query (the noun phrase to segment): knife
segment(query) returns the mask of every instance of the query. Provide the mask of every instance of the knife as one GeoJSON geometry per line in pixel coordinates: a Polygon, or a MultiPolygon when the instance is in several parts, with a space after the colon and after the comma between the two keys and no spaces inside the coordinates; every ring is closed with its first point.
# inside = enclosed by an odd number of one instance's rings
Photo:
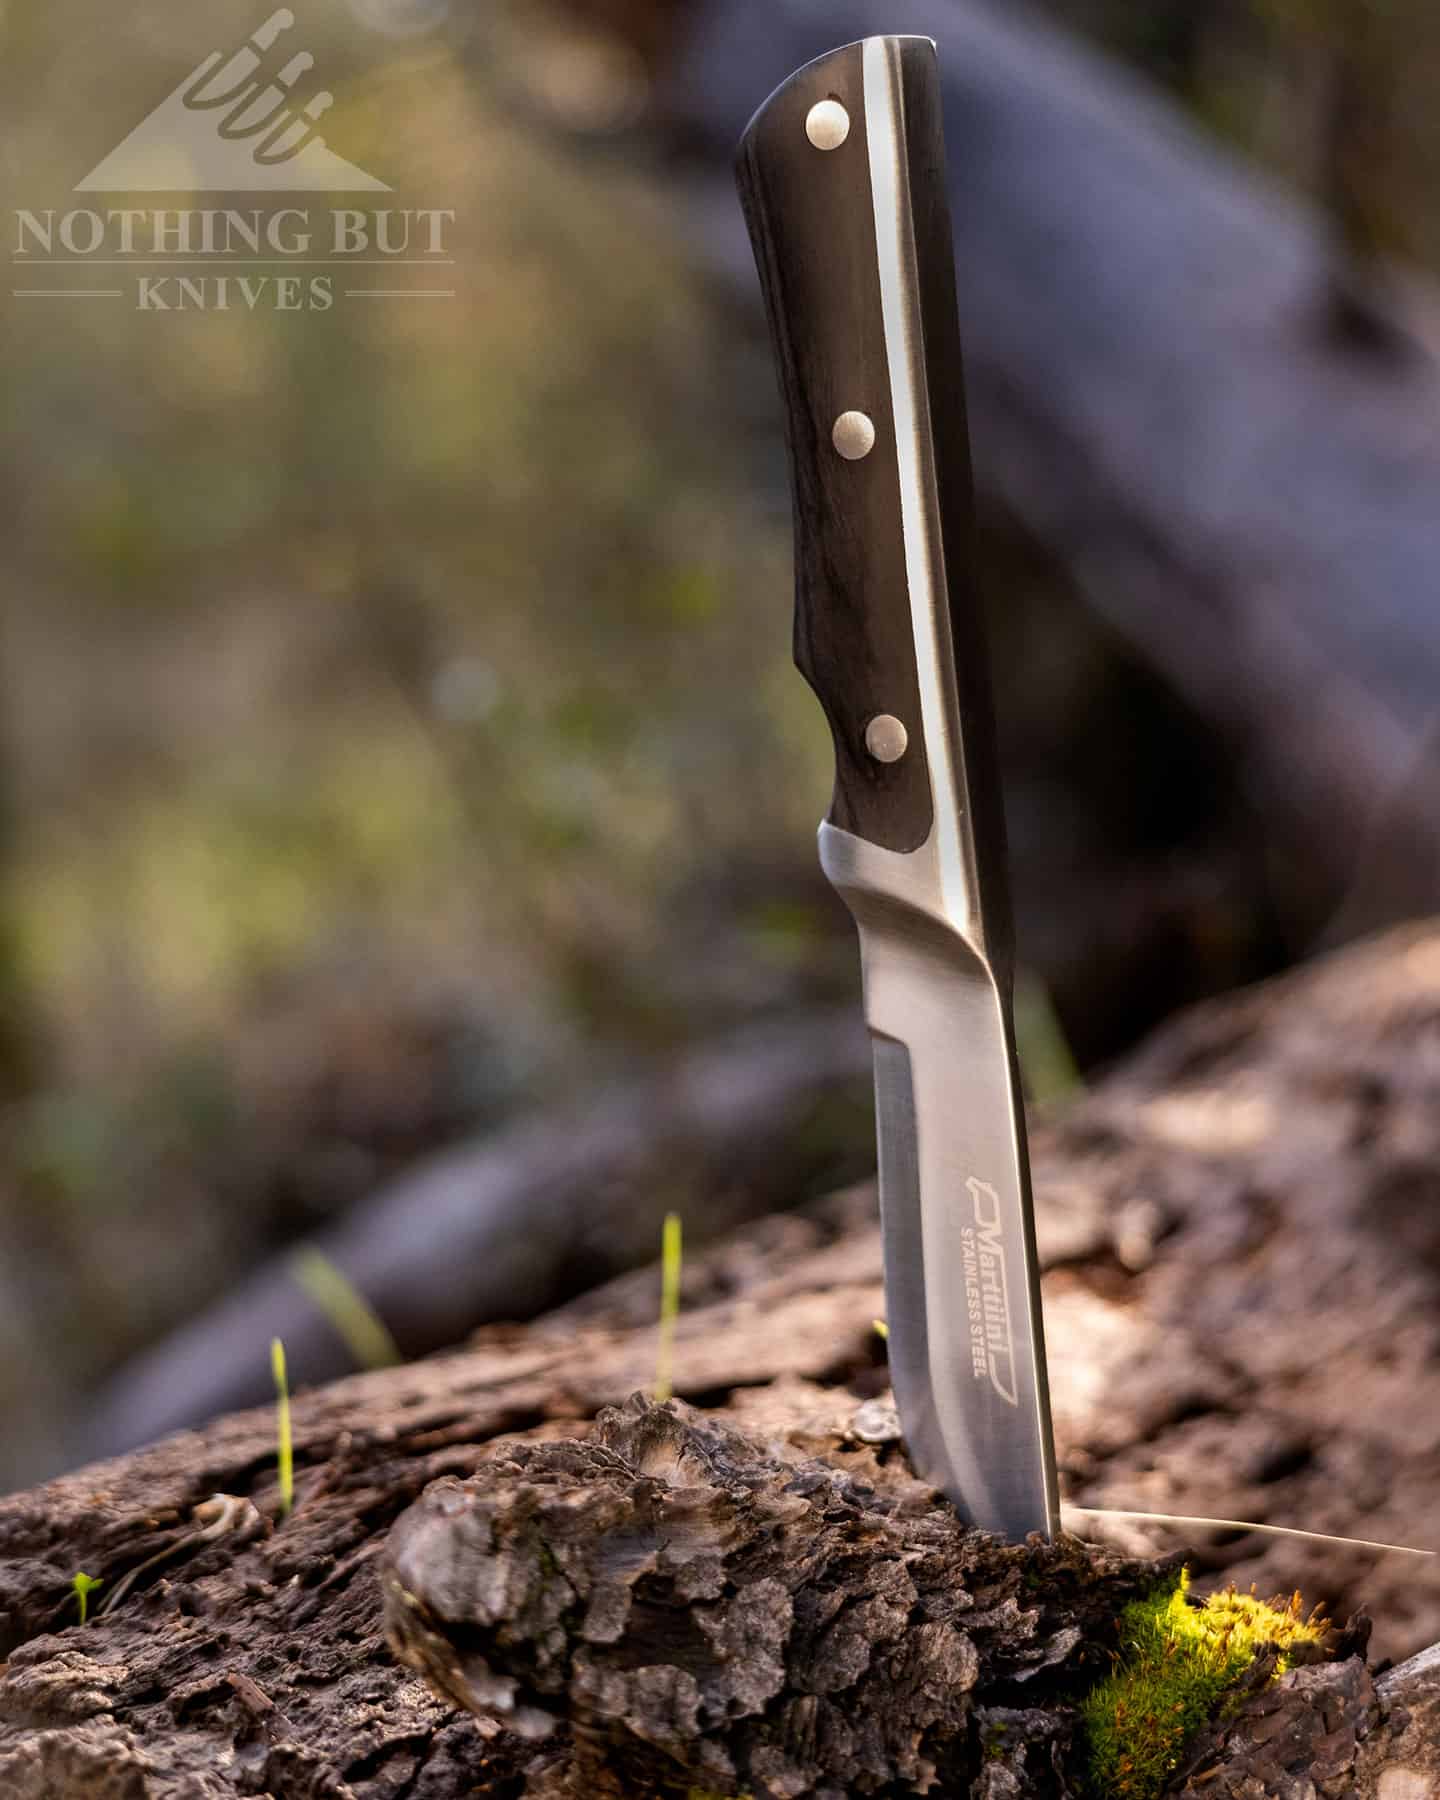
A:
{"type": "Polygon", "coordinates": [[[867,1021],[873,1038],[889,1357],[897,1406],[913,1465],[973,1523],[1016,1540],[1033,1531],[1054,1536],[1058,1512],[1027,1149],[1013,1028],[1013,928],[986,652],[974,581],[973,506],[936,50],[929,38],[884,36],[841,48],[801,68],[762,105],[740,142],[737,177],[765,297],[784,404],[796,527],[795,661],[819,697],[835,742],[833,805],[818,831],[821,863],[859,928],[867,1021]]]}

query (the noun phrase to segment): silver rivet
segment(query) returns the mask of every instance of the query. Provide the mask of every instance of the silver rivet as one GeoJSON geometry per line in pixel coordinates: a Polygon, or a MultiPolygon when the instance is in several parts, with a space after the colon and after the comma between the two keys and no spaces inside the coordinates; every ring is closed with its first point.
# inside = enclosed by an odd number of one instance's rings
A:
{"type": "Polygon", "coordinates": [[[893,715],[881,714],[872,718],[866,728],[865,737],[866,748],[873,758],[881,763],[890,764],[902,758],[908,748],[908,734],[903,723],[893,715]]]}
{"type": "Polygon", "coordinates": [[[850,128],[850,117],[845,107],[836,100],[828,99],[819,102],[809,110],[806,121],[806,134],[813,146],[823,151],[831,151],[841,146],[847,139],[850,128]]]}
{"type": "Polygon", "coordinates": [[[869,416],[862,411],[843,412],[836,420],[832,430],[832,441],[837,452],[845,459],[853,461],[862,459],[869,454],[876,441],[875,427],[869,416]]]}

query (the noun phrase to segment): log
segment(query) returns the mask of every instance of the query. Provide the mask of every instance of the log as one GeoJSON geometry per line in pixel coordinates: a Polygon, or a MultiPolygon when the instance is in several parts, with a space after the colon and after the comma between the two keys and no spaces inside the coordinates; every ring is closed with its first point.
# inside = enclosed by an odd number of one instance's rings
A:
{"type": "MultiPolygon", "coordinates": [[[[1195,1795],[1422,1795],[1440,1767],[1440,1656],[1440,1579],[1433,1565],[1357,1547],[1112,1521],[1110,1546],[1002,1547],[979,1540],[909,1476],[885,1392],[874,1194],[863,1188],[753,1223],[687,1263],[674,1373],[688,1411],[630,1399],[654,1381],[656,1270],[634,1271],[526,1326],[488,1326],[464,1352],[341,1381],[296,1397],[296,1506],[280,1517],[272,1409],[241,1413],[0,1502],[0,1792],[25,1800],[321,1795],[376,1800],[585,1793],[644,1775],[725,1793],[727,1758],[754,1794],[903,1791],[935,1763],[939,1792],[1060,1797],[1073,1791],[1074,1696],[1111,1647],[1116,1606],[1166,1556],[1184,1549],[1199,1588],[1231,1579],[1375,1617],[1375,1668],[1356,1648],[1248,1694],[1178,1776],[1195,1795]],[[590,1585],[548,1637],[475,1550],[483,1538],[590,1585]],[[751,1575],[767,1596],[790,1622],[782,1643],[744,1608],[751,1575]],[[102,1582],[82,1627],[71,1580],[80,1571],[102,1582]],[[692,1710],[680,1668],[717,1700],[692,1710]],[[846,1729],[800,1731],[833,1711],[846,1729]]],[[[1062,1482],[1069,1503],[1227,1517],[1425,1546],[1440,1466],[1440,1259],[1433,1171],[1440,1166],[1440,924],[1416,926],[1181,1018],[1089,1097],[1036,1131],[1036,1180],[1062,1482]]]]}
{"type": "MultiPolygon", "coordinates": [[[[495,1136],[456,1146],[401,1174],[314,1241],[314,1246],[374,1308],[405,1355],[415,1357],[455,1344],[481,1323],[528,1318],[653,1255],[667,1209],[683,1210],[698,1242],[815,1189],[851,1160],[861,1167],[868,1154],[870,1047],[860,1019],[849,1009],[775,1021],[680,1056],[667,1068],[520,1121],[495,1136]]],[[[310,1383],[333,1379],[354,1369],[354,1354],[332,1321],[299,1284],[288,1254],[274,1259],[238,1284],[220,1302],[136,1356],[104,1386],[82,1429],[82,1454],[109,1455],[262,1399],[269,1390],[269,1342],[280,1336],[294,1368],[310,1383]]]]}
{"type": "Polygon", "coordinates": [[[862,1455],[858,1469],[815,1458],[791,1461],[721,1423],[637,1396],[626,1408],[607,1411],[591,1441],[526,1447],[477,1478],[436,1482],[396,1525],[381,1569],[389,1640],[401,1660],[471,1712],[539,1740],[568,1724],[571,1754],[545,1785],[606,1800],[689,1785],[716,1791],[837,1797],[901,1787],[965,1791],[981,1772],[987,1727],[1001,1707],[1014,1728],[1007,1751],[1023,1768],[1058,1776],[1070,1737],[1038,1703],[1024,1712],[1005,1705],[1025,1692],[1101,1671],[1118,1609],[1155,1583],[1155,1567],[1095,1552],[1072,1539],[1016,1547],[965,1526],[914,1479],[862,1455]]]}
{"type": "MultiPolygon", "coordinates": [[[[683,1790],[835,1799],[894,1790],[1057,1800],[1089,1791],[1069,1697],[1098,1677],[1116,1651],[1116,1614],[1163,1578],[1158,1566],[1105,1556],[1069,1537],[1017,1547],[967,1527],[894,1464],[853,1469],[777,1455],[720,1423],[639,1397],[602,1415],[592,1440],[521,1448],[468,1481],[440,1480],[395,1525],[381,1568],[389,1642],[400,1660],[477,1717],[539,1741],[568,1726],[565,1749],[533,1763],[527,1793],[601,1799],[683,1790]]],[[[1374,1684],[1363,1659],[1369,1621],[1352,1620],[1325,1663],[1323,1648],[1276,1679],[1277,1657],[1261,1653],[1217,1722],[1194,1740],[1169,1790],[1246,1800],[1272,1796],[1425,1796],[1440,1768],[1440,1646],[1374,1684]]]]}
{"type": "Polygon", "coordinates": [[[770,87],[807,59],[851,38],[898,29],[933,34],[940,50],[976,476],[984,496],[1057,557],[1088,601],[1230,745],[1275,831],[1338,892],[1352,889],[1352,931],[1370,908],[1390,920],[1432,908],[1440,885],[1440,818],[1432,803],[1440,666],[1440,369],[1440,297],[1420,280],[1340,269],[1334,233],[1314,211],[1221,147],[1138,80],[1024,9],[960,0],[912,0],[900,21],[884,0],[705,0],[664,94],[664,115],[687,150],[677,202],[704,258],[758,313],[759,292],[727,168],[740,128],[770,87]],[[1372,330],[1348,337],[1329,330],[1336,277],[1363,296],[1372,330]]]}

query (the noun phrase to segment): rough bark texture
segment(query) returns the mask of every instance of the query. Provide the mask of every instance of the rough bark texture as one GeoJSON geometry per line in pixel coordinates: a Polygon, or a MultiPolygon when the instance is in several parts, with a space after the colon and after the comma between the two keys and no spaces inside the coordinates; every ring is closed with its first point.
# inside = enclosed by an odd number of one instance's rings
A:
{"type": "Polygon", "coordinates": [[[1098,1552],[1073,1540],[1018,1548],[960,1525],[953,1511],[893,1464],[885,1469],[861,1446],[817,1458],[784,1459],[715,1420],[640,1400],[603,1414],[591,1442],[524,1447],[469,1482],[438,1481],[395,1527],[382,1571],[391,1641],[402,1658],[470,1710],[543,1737],[557,1718],[574,1724],[577,1754],[557,1770],[556,1791],[620,1797],[686,1788],[825,1797],[941,1786],[965,1793],[985,1762],[980,1733],[988,1709],[1010,1702],[1021,1761],[1056,1774],[1068,1734],[1052,1714],[1035,1737],[1016,1708],[1033,1682],[1053,1695],[1056,1677],[1100,1673],[1118,1608],[1156,1580],[1153,1566],[1098,1552]]]}
{"type": "Polygon", "coordinates": [[[1375,1681],[1359,1656],[1293,1670],[1271,1686],[1259,1686],[1230,1718],[1201,1735],[1172,1791],[1191,1800],[1391,1800],[1429,1800],[1440,1791],[1440,1651],[1423,1653],[1375,1681]]]}
{"type": "MultiPolygon", "coordinates": [[[[1084,1505],[1230,1517],[1435,1548],[1440,1471],[1440,935],[1430,926],[1412,928],[1183,1018],[1044,1139],[1038,1175],[1049,1249],[1046,1315],[1067,1497],[1084,1505]]],[[[1271,1593],[1298,1588],[1342,1616],[1363,1601],[1375,1615],[1377,1652],[1403,1657],[1440,1637],[1440,1564],[1239,1533],[1214,1533],[1194,1543],[1194,1565],[1271,1593]]]]}
{"type": "MultiPolygon", "coordinates": [[[[725,1632],[752,1633],[776,1692],[760,1718],[696,1711],[696,1759],[743,1758],[796,1756],[777,1718],[804,1696],[842,1713],[853,1744],[801,1741],[820,1780],[861,1754],[905,1789],[909,1756],[961,1771],[977,1756],[974,1794],[1056,1795],[1069,1734],[1056,1662],[1015,1683],[1017,1636],[985,1620],[1010,1598],[1042,1661],[1073,1623],[1078,1663],[1104,1641],[1071,1552],[992,1551],[958,1528],[909,1484],[884,1401],[883,1347],[869,1324],[883,1309],[872,1195],[862,1191],[756,1225],[687,1265],[675,1385],[708,1412],[694,1430],[623,1412],[595,1435],[595,1417],[654,1379],[654,1271],[623,1278],[529,1328],[488,1328],[468,1351],[302,1394],[296,1403],[297,1507],[277,1523],[273,1416],[260,1408],[0,1503],[0,1794],[167,1800],[210,1795],[503,1796],[572,1776],[570,1727],[540,1744],[456,1712],[384,1648],[380,1564],[390,1527],[436,1476],[481,1481],[431,1497],[393,1541],[392,1568],[424,1550],[411,1592],[440,1616],[437,1542],[483,1517],[530,1518],[567,1583],[592,1587],[555,1645],[517,1629],[492,1663],[484,1619],[435,1635],[515,1687],[511,1705],[579,1717],[588,1780],[638,1754],[671,1768],[668,1747],[596,1720],[614,1694],[633,1712],[638,1667],[685,1667],[702,1690],[725,1632]],[[897,1683],[885,1715],[814,1676],[828,1653],[840,1682],[864,1638],[897,1683]],[[925,1695],[911,1637],[930,1627],[937,1669],[975,1652],[975,1676],[962,1708],[949,1678],[925,1695]],[[101,1579],[114,1608],[78,1628],[69,1583],[77,1570],[101,1579]],[[790,1625],[782,1643],[744,1610],[743,1588],[764,1580],[790,1625]],[[714,1565],[674,1528],[681,1514],[746,1576],[714,1595],[714,1565]],[[672,1546],[638,1574],[606,1549],[624,1541],[649,1558],[657,1518],[672,1546]],[[804,1609],[865,1591],[829,1625],[804,1609]],[[795,1554],[761,1536],[767,1519],[795,1554]]],[[[1424,925],[1182,1018],[1096,1092],[1036,1134],[1036,1174],[1056,1415],[1067,1498],[1086,1504],[1232,1516],[1419,1544],[1431,1539],[1440,1474],[1440,928],[1424,925]]],[[[1436,1782],[1440,1705],[1434,1656],[1374,1681],[1357,1664],[1301,1670],[1252,1700],[1189,1778],[1197,1796],[1426,1795],[1436,1782]]],[[[1375,1614],[1377,1652],[1399,1658],[1440,1637],[1440,1580],[1431,1564],[1323,1544],[1112,1525],[1132,1554],[1187,1544],[1196,1570],[1375,1614]]],[[[1097,1556],[1092,1586],[1108,1606],[1131,1577],[1114,1557],[1097,1556]]],[[[671,1727],[689,1715],[673,1682],[671,1727]]]]}

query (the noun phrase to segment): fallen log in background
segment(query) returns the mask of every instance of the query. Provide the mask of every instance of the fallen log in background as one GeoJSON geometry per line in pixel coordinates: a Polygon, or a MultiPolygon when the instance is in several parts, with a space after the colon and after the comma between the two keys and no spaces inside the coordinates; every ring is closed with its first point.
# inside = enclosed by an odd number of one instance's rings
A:
{"type": "MultiPolygon", "coordinates": [[[[900,17],[884,0],[705,0],[684,24],[664,101],[673,129],[714,177],[681,188],[682,209],[705,256],[759,309],[758,287],[727,171],[738,133],[767,91],[801,63],[849,39],[902,28],[938,39],[976,470],[981,489],[1060,560],[1086,598],[1231,745],[1279,836],[1352,898],[1351,927],[1432,909],[1440,893],[1440,818],[1432,803],[1440,669],[1440,374],[1440,299],[1421,282],[1371,286],[1372,331],[1362,343],[1329,330],[1339,253],[1323,219],[1217,144],[1136,78],[1025,10],[961,0],[913,0],[900,17]]],[[[1369,276],[1344,270],[1348,286],[1363,293],[1369,276]]]]}
{"type": "MultiPolygon", "coordinates": [[[[1440,1466],[1440,1207],[1440,926],[1416,927],[1179,1019],[1102,1088],[1036,1134],[1036,1177],[1055,1408],[1066,1499],[1083,1504],[1238,1517],[1421,1545],[1432,1539],[1440,1466]]],[[[277,1523],[274,1420],[265,1407],[0,1501],[0,1790],[24,1800],[113,1792],[137,1800],[261,1793],[439,1800],[469,1792],[514,1796],[537,1754],[536,1784],[567,1780],[573,1744],[563,1728],[550,1749],[455,1713],[383,1649],[379,1568],[390,1526],[434,1477],[518,1468],[585,1471],[595,1416],[655,1378],[655,1270],[622,1277],[528,1327],[489,1327],[466,1352],[335,1383],[296,1400],[297,1508],[277,1523]],[[81,1630],[70,1581],[82,1569],[118,1601],[81,1630]]],[[[767,1461],[824,1458],[840,1496],[910,1492],[884,1399],[883,1349],[870,1324],[883,1305],[872,1194],[861,1190],[754,1224],[688,1263],[675,1362],[676,1389],[754,1444],[752,1475],[763,1488],[767,1461]]],[[[1434,1779],[1439,1705],[1434,1657],[1379,1683],[1348,1663],[1295,1671],[1279,1700],[1262,1693],[1213,1747],[1214,1771],[1197,1795],[1305,1792],[1243,1785],[1256,1768],[1323,1761],[1316,1793],[1370,1796],[1383,1773],[1434,1779]]],[[[1302,1592],[1340,1617],[1368,1605],[1380,1655],[1403,1658],[1440,1637],[1440,1576],[1433,1566],[1371,1551],[1240,1535],[1116,1526],[1131,1553],[1185,1545],[1199,1577],[1302,1592]]],[[[1048,1713],[1014,1741],[1059,1745],[1068,1727],[1058,1675],[1042,1670],[1015,1709],[1048,1713]]],[[[633,1437],[599,1449],[651,1477],[633,1437]]],[[[979,1793],[1058,1794],[1017,1778],[979,1793]]],[[[1044,1615],[1012,1564],[1018,1609],[1044,1615]]],[[[540,1698],[569,1718],[568,1687],[540,1698]]],[[[973,1752],[980,1706],[954,1753],[973,1752]]],[[[867,1503],[856,1517],[862,1536],[879,1525],[867,1503]]]]}
{"type": "MultiPolygon", "coordinates": [[[[375,1308],[406,1356],[415,1357],[456,1343],[481,1323],[530,1317],[654,1255],[666,1210],[683,1210],[698,1242],[812,1191],[849,1159],[861,1167],[869,1156],[870,1047],[862,1022],[851,1008],[843,1012],[800,1014],[678,1058],[671,1067],[571,1106],[530,1117],[488,1139],[441,1153],[389,1183],[313,1244],[375,1308]]],[[[333,1322],[299,1283],[286,1255],[244,1280],[222,1301],[132,1360],[103,1389],[84,1431],[83,1454],[108,1455],[262,1399],[269,1390],[269,1342],[282,1337],[293,1369],[311,1383],[351,1372],[355,1357],[333,1322]]]]}

